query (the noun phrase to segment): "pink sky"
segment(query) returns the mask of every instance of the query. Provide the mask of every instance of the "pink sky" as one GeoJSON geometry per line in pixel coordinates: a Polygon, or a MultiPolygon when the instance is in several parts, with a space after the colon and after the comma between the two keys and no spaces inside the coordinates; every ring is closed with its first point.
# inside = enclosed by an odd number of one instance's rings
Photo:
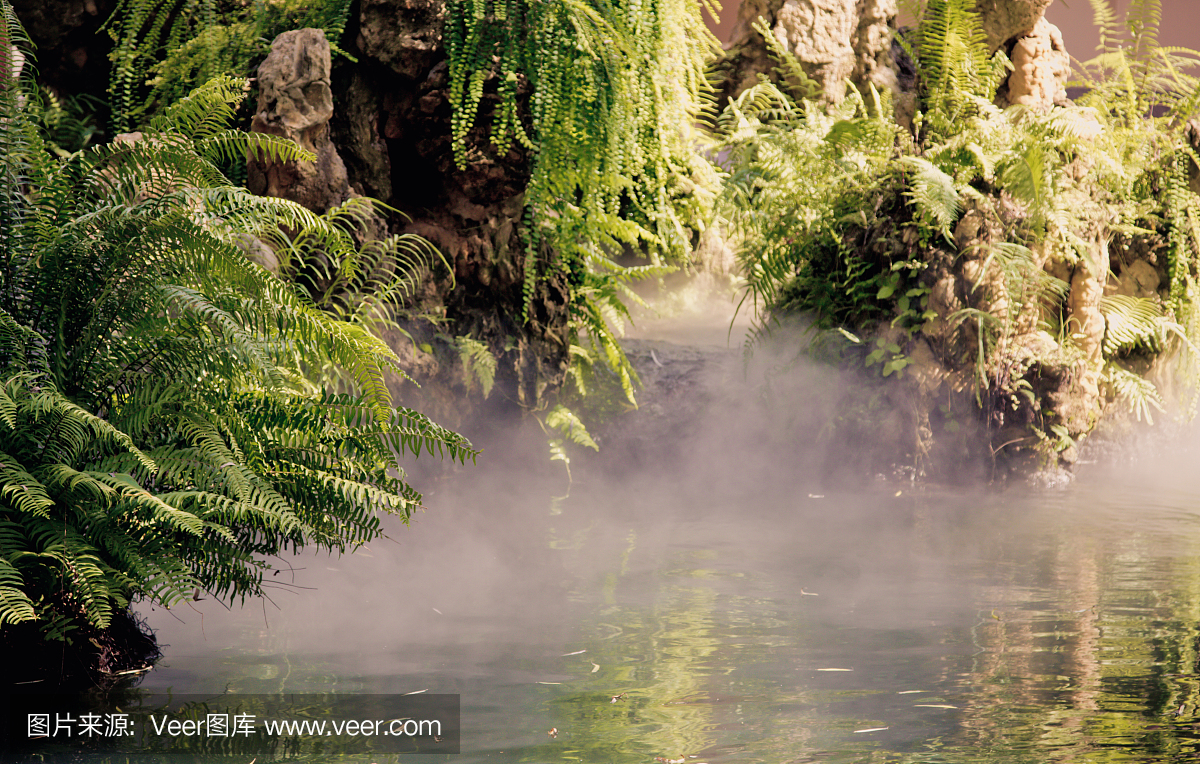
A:
{"type": "MultiPolygon", "coordinates": [[[[1093,22],[1090,3],[1086,0],[1055,0],[1047,11],[1047,18],[1062,30],[1068,51],[1077,59],[1086,60],[1094,56],[1098,38],[1093,22]]],[[[1200,49],[1200,0],[1163,0],[1163,16],[1159,39],[1161,45],[1194,47],[1200,49]]],[[[726,42],[739,6],[739,0],[725,0],[721,23],[713,27],[719,39],[726,42]]],[[[1121,19],[1130,0],[1108,0],[1121,19]]]]}

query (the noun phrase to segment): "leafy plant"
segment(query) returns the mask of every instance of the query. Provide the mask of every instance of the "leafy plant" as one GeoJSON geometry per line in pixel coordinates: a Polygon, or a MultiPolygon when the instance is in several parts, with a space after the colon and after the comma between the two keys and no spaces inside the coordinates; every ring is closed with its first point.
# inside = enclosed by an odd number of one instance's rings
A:
{"type": "Polygon", "coordinates": [[[1200,131],[1185,125],[1200,104],[1192,50],[1160,48],[1155,41],[1161,5],[1157,0],[1130,2],[1123,30],[1104,0],[1092,0],[1104,37],[1102,56],[1082,66],[1088,91],[1075,106],[1055,106],[1046,113],[995,107],[996,89],[1011,68],[1001,53],[990,57],[972,3],[956,0],[922,2],[918,30],[904,42],[917,62],[921,107],[911,136],[904,136],[873,92],[833,107],[795,99],[784,89],[764,82],[747,90],[711,122],[714,143],[709,150],[728,174],[720,204],[738,237],[738,258],[746,285],[742,303],[755,311],[757,341],[788,314],[804,314],[817,330],[837,330],[838,357],[896,377],[915,349],[933,353],[953,393],[941,421],[958,423],[954,396],[970,390],[976,416],[995,432],[1018,424],[1028,435],[1007,434],[1001,446],[1032,443],[1051,455],[1069,446],[1096,423],[1093,415],[1057,420],[1054,386],[1104,384],[1109,394],[1145,418],[1164,402],[1151,383],[1130,369],[1145,368],[1150,358],[1180,352],[1189,381],[1195,383],[1200,267],[1200,196],[1191,191],[1200,163],[1192,145],[1200,131]],[[1136,256],[1167,267],[1165,289],[1154,298],[1106,297],[1097,305],[1107,330],[1098,337],[1095,299],[1103,288],[1111,248],[1114,263],[1136,256]],[[1070,286],[1049,272],[1069,275],[1091,304],[1067,299],[1070,286]]]}
{"type": "MultiPolygon", "coordinates": [[[[398,454],[439,453],[461,461],[477,454],[466,440],[409,409],[393,407],[383,375],[397,360],[387,346],[360,326],[336,320],[242,254],[237,242],[244,236],[266,237],[281,227],[310,230],[331,251],[346,232],[293,203],[255,196],[229,183],[216,167],[220,158],[254,152],[279,160],[313,159],[292,143],[225,127],[247,88],[245,81],[219,77],[156,117],[138,141],[119,142],[53,160],[32,121],[30,80],[26,75],[0,91],[0,377],[0,629],[32,622],[47,639],[72,639],[76,631],[102,629],[137,597],[172,606],[201,589],[226,600],[262,594],[269,556],[308,546],[342,551],[380,535],[380,512],[408,516],[422,499],[405,481],[398,454]],[[353,393],[331,394],[311,380],[339,369],[355,384],[353,393]]],[[[28,45],[6,1],[0,1],[9,40],[28,45]]],[[[0,70],[15,71],[10,46],[0,46],[0,70]]]]}
{"type": "Polygon", "coordinates": [[[324,30],[333,52],[351,58],[338,47],[349,17],[351,0],[320,0],[311,3],[298,0],[251,0],[226,7],[215,0],[120,0],[106,26],[115,43],[112,53],[113,71],[110,89],[113,131],[118,133],[137,129],[167,106],[218,75],[250,77],[252,62],[266,53],[275,36],[290,29],[315,28],[324,30]]]}
{"type": "Polygon", "coordinates": [[[652,266],[686,257],[694,230],[704,227],[706,189],[717,185],[710,167],[692,151],[689,127],[698,115],[707,85],[703,67],[717,43],[703,23],[696,0],[649,0],[637,4],[604,0],[450,0],[444,39],[449,59],[453,147],[460,168],[493,155],[495,161],[506,161],[514,143],[528,151],[532,166],[521,229],[524,244],[524,308],[526,321],[538,281],[554,270],[566,274],[571,288],[572,344],[580,347],[583,336],[601,351],[590,357],[614,366],[632,397],[633,371],[615,338],[621,333],[628,291],[623,284],[635,271],[619,274],[611,258],[627,250],[647,252],[652,266]],[[471,132],[479,122],[485,90],[497,95],[486,142],[471,132]]]}

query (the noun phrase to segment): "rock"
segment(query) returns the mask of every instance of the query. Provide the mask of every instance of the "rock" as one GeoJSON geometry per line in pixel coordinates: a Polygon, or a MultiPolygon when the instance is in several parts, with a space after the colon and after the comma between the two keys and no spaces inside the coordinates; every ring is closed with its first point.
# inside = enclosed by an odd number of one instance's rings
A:
{"type": "Polygon", "coordinates": [[[855,67],[851,75],[852,82],[864,88],[867,82],[872,83],[881,93],[887,90],[898,92],[900,88],[898,66],[893,54],[894,23],[897,13],[897,0],[860,0],[857,4],[857,26],[850,43],[855,56],[855,67]]]}
{"type": "Polygon", "coordinates": [[[276,252],[268,245],[257,237],[247,234],[239,234],[235,242],[239,249],[243,251],[248,259],[273,273],[278,274],[280,270],[280,264],[276,252]]]}
{"type": "MultiPolygon", "coordinates": [[[[1193,118],[1186,123],[1184,131],[1185,137],[1189,142],[1194,151],[1200,152],[1200,119],[1193,118]]],[[[1189,186],[1193,193],[1200,194],[1200,167],[1193,158],[1189,157],[1188,165],[1189,173],[1189,186]]]]}
{"type": "Polygon", "coordinates": [[[1121,272],[1106,289],[1106,293],[1143,298],[1156,298],[1161,281],[1160,275],[1155,267],[1146,261],[1138,259],[1122,268],[1121,272]]]}
{"type": "Polygon", "coordinates": [[[1039,21],[1043,20],[1045,11],[1053,0],[976,0],[975,7],[982,20],[983,29],[987,37],[989,46],[992,51],[1005,47],[1015,39],[1032,34],[1039,21]]]}
{"type": "Polygon", "coordinates": [[[443,57],[441,35],[445,17],[446,0],[361,0],[359,19],[360,23],[356,46],[367,56],[389,67],[398,74],[410,80],[418,79],[443,57]]]}
{"type": "Polygon", "coordinates": [[[1061,33],[1057,27],[1043,18],[1038,20],[1033,30],[1016,41],[1010,57],[1015,68],[1007,82],[1007,100],[1010,105],[1023,105],[1042,111],[1048,110],[1056,103],[1067,102],[1065,84],[1070,74],[1070,57],[1065,48],[1061,33]]]}
{"type": "Polygon", "coordinates": [[[258,69],[259,100],[250,130],[288,138],[317,155],[316,162],[278,162],[257,158],[249,161],[247,186],[253,193],[289,199],[321,214],[351,196],[346,168],[329,136],[329,121],[333,114],[333,101],[330,86],[331,57],[329,45],[322,30],[308,28],[282,33],[272,44],[271,52],[258,69]]]}
{"type": "Polygon", "coordinates": [[[764,18],[779,42],[796,56],[810,78],[816,82],[824,98],[837,103],[844,98],[846,80],[864,89],[869,81],[880,89],[899,90],[892,48],[892,30],[897,12],[896,0],[746,0],[739,8],[737,20],[724,59],[717,67],[723,74],[723,82],[718,86],[723,98],[732,98],[759,81],[758,75],[771,73],[777,66],[752,24],[760,17],[764,18]]]}
{"type": "Polygon", "coordinates": [[[108,57],[113,45],[112,36],[100,32],[100,28],[111,15],[117,5],[116,0],[13,0],[13,8],[34,45],[39,80],[61,94],[91,93],[104,94],[109,86],[110,67],[108,57]]]}
{"type": "Polygon", "coordinates": [[[1068,326],[1075,343],[1085,357],[1075,381],[1077,388],[1074,395],[1064,395],[1058,408],[1070,408],[1070,414],[1063,417],[1072,421],[1073,431],[1086,432],[1094,422],[1093,414],[1101,401],[1099,385],[1103,359],[1102,344],[1107,323],[1100,309],[1100,301],[1104,294],[1109,265],[1109,254],[1106,242],[1098,236],[1092,245],[1092,252],[1077,265],[1071,280],[1067,303],[1069,310],[1068,326]]]}

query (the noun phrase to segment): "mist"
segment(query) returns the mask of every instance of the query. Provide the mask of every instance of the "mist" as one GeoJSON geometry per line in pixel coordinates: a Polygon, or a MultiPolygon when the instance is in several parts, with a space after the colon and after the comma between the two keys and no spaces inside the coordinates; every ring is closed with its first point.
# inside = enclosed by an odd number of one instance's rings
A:
{"type": "MultiPolygon", "coordinates": [[[[848,385],[840,372],[797,355],[758,351],[747,367],[737,338],[730,347],[727,316],[690,322],[686,314],[676,320],[647,321],[631,333],[627,347],[645,382],[637,410],[600,429],[602,452],[573,457],[571,483],[561,465],[548,462],[545,435],[531,421],[469,433],[483,451],[476,466],[413,471],[428,508],[407,526],[390,518],[386,538],[344,558],[314,553],[275,562],[270,599],[230,609],[207,598],[166,611],[143,608],[167,655],[140,686],[182,692],[446,692],[462,694],[466,758],[554,760],[603,755],[629,762],[685,754],[704,761],[785,758],[800,752],[859,750],[865,728],[873,746],[903,752],[935,738],[951,752],[972,750],[1005,705],[987,684],[1003,673],[1052,705],[1094,707],[1107,673],[1100,655],[1125,655],[1130,642],[1112,642],[1133,619],[1167,619],[1196,599],[1183,574],[1197,566],[1200,532],[1195,509],[1197,435],[1138,446],[1144,456],[1114,449],[1079,467],[1079,479],[1066,489],[990,488],[974,475],[945,488],[893,474],[850,474],[856,444],[834,442],[825,432],[848,385]]],[[[1162,684],[1169,659],[1159,657],[1126,678],[1128,694],[1162,684]]]]}

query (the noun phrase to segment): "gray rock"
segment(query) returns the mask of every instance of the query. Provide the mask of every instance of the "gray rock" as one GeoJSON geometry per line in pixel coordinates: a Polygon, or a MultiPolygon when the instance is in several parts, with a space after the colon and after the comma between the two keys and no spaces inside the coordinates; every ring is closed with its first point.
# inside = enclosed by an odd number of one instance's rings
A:
{"type": "Polygon", "coordinates": [[[1036,26],[1053,0],[976,0],[976,9],[982,17],[984,31],[987,36],[990,48],[994,51],[1004,47],[1018,39],[1032,34],[1036,26]]]}
{"type": "Polygon", "coordinates": [[[345,200],[351,195],[345,166],[329,136],[329,121],[333,114],[333,102],[330,86],[331,58],[329,44],[321,30],[310,28],[286,32],[277,37],[266,60],[260,66],[258,72],[259,97],[258,110],[252,121],[251,130],[288,138],[317,155],[316,162],[277,162],[253,158],[248,165],[248,188],[255,193],[293,200],[317,212],[323,212],[345,200]]]}

